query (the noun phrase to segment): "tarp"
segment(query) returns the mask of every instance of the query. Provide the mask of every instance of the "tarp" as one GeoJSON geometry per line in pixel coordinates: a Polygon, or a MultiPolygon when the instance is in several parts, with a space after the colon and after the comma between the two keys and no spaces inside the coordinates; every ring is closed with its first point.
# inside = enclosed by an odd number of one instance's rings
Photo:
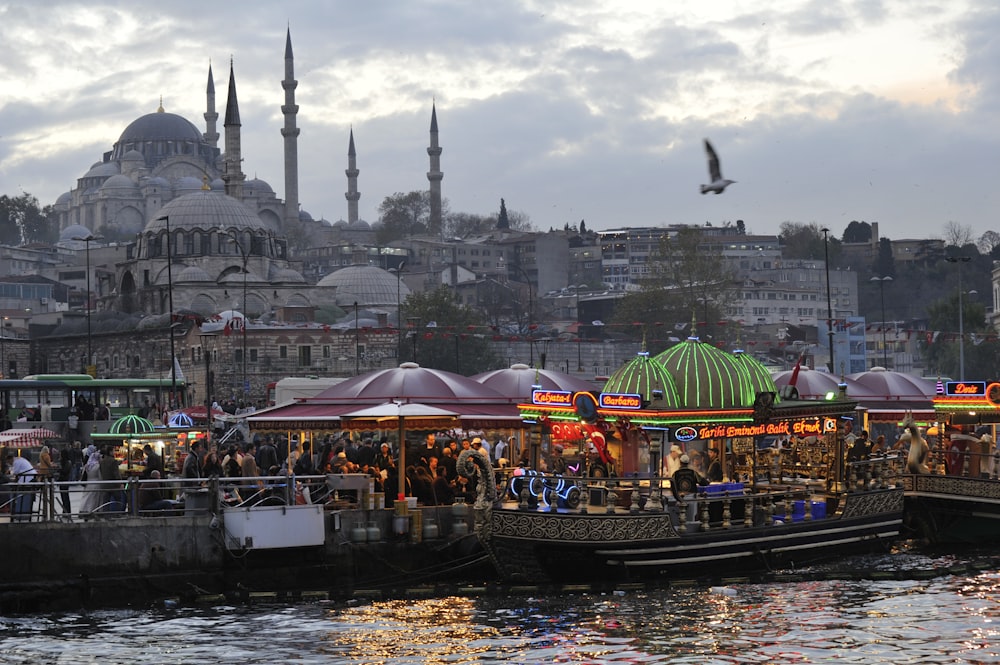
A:
{"type": "Polygon", "coordinates": [[[38,428],[26,428],[22,429],[16,428],[6,430],[0,433],[0,447],[21,448],[40,446],[44,445],[47,440],[61,438],[61,435],[49,429],[40,427],[38,428]]]}

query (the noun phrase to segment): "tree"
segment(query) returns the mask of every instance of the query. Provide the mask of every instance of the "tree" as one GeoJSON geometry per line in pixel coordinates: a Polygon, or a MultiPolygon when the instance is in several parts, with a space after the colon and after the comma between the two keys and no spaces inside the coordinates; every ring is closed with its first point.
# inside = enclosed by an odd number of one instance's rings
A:
{"type": "Polygon", "coordinates": [[[707,340],[716,334],[718,321],[734,299],[734,277],[727,268],[721,252],[711,252],[702,246],[703,235],[699,229],[691,227],[682,229],[675,235],[664,235],[655,254],[650,257],[648,278],[641,282],[639,293],[626,295],[619,303],[613,321],[621,325],[642,324],[631,329],[639,329],[648,336],[653,329],[668,324],[668,328],[693,320],[700,323],[698,334],[707,340]]]}
{"type": "Polygon", "coordinates": [[[405,300],[404,310],[407,314],[408,338],[400,352],[401,360],[416,361],[422,366],[468,375],[472,375],[501,367],[501,360],[494,354],[488,339],[492,334],[478,312],[457,302],[453,292],[444,285],[432,291],[411,295],[405,300]]]}
{"type": "Polygon", "coordinates": [[[473,236],[489,234],[495,227],[497,221],[493,217],[460,212],[450,214],[444,219],[445,235],[449,237],[468,238],[473,236]]]}
{"type": "Polygon", "coordinates": [[[780,228],[779,241],[782,246],[782,254],[785,259],[823,260],[828,250],[831,267],[839,264],[841,242],[830,233],[827,234],[829,238],[829,248],[824,247],[825,240],[822,229],[817,223],[803,224],[788,222],[783,222],[780,228]]]}
{"type": "MultiPolygon", "coordinates": [[[[427,233],[430,215],[430,191],[422,190],[405,193],[398,192],[385,198],[379,207],[379,226],[376,232],[376,242],[382,245],[410,236],[423,234],[427,233]]],[[[441,215],[446,216],[445,209],[441,215]]]]}
{"type": "Polygon", "coordinates": [[[929,343],[925,342],[925,348],[928,365],[937,374],[956,378],[960,376],[960,356],[964,354],[965,379],[970,380],[993,380],[1000,374],[1000,346],[995,337],[995,333],[985,322],[985,308],[982,303],[964,297],[962,301],[962,329],[964,336],[961,350],[959,346],[959,298],[957,293],[929,304],[927,309],[929,329],[938,333],[929,343]]]}
{"type": "Polygon", "coordinates": [[[843,243],[866,243],[872,240],[872,226],[866,222],[851,221],[847,226],[842,236],[843,243]]]}
{"type": "Polygon", "coordinates": [[[887,237],[879,238],[878,253],[872,267],[873,274],[880,277],[891,276],[895,276],[896,272],[891,242],[887,237]]]}
{"type": "Polygon", "coordinates": [[[974,242],[974,231],[970,225],[964,225],[954,221],[949,221],[944,224],[943,230],[943,234],[946,244],[961,247],[974,242]]]}
{"type": "Polygon", "coordinates": [[[510,223],[508,217],[504,199],[500,198],[500,210],[498,216],[496,227],[499,230],[506,230],[510,228],[510,223]]]}
{"type": "Polygon", "coordinates": [[[739,235],[746,235],[746,226],[744,220],[740,219],[736,221],[737,231],[739,235]]]}
{"type": "Polygon", "coordinates": [[[17,196],[0,195],[0,244],[19,246],[33,242],[55,243],[58,239],[58,229],[51,218],[52,206],[40,207],[37,198],[25,191],[17,196]]]}
{"type": "Polygon", "coordinates": [[[587,229],[586,227],[585,220],[582,219],[579,226],[579,233],[582,235],[587,233],[587,229]]]}
{"type": "Polygon", "coordinates": [[[982,234],[977,242],[977,246],[980,253],[986,255],[993,255],[995,250],[1000,246],[1000,234],[992,230],[988,230],[982,234]]]}

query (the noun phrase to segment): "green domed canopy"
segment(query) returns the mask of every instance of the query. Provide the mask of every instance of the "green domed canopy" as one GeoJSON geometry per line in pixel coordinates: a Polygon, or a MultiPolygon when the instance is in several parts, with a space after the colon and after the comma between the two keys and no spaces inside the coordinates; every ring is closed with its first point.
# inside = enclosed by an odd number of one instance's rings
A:
{"type": "Polygon", "coordinates": [[[155,427],[151,421],[136,415],[127,415],[118,419],[109,427],[109,434],[122,434],[120,435],[151,433],[155,431],[155,427]]]}
{"type": "Polygon", "coordinates": [[[708,344],[700,342],[696,337],[684,341],[664,351],[655,357],[672,377],[677,388],[680,408],[698,409],[749,408],[754,404],[756,393],[746,368],[731,355],[708,344]]]}
{"type": "Polygon", "coordinates": [[[673,409],[678,407],[678,399],[676,387],[673,379],[663,366],[650,357],[648,352],[640,352],[637,356],[615,371],[605,384],[603,391],[609,393],[640,394],[644,402],[658,401],[657,408],[673,409]],[[658,391],[662,393],[662,398],[653,400],[653,391],[658,391]]]}
{"type": "Polygon", "coordinates": [[[777,392],[777,388],[770,372],[761,362],[741,349],[737,349],[732,352],[734,359],[744,367],[748,373],[752,388],[756,393],[763,392],[777,392]]]}

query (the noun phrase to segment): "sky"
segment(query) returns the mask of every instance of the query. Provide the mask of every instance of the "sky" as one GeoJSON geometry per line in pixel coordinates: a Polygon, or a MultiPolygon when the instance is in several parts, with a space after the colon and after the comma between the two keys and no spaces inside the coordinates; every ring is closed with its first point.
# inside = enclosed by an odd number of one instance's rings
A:
{"type": "Polygon", "coordinates": [[[974,237],[1000,228],[1000,39],[1000,5],[993,0],[696,0],[498,0],[494,3],[451,0],[198,3],[90,0],[86,3],[34,0],[0,5],[0,194],[30,193],[51,204],[111,148],[127,125],[160,105],[204,130],[205,86],[210,62],[215,74],[220,133],[232,57],[242,123],[244,173],[265,180],[284,198],[281,103],[286,28],[292,32],[299,111],[299,200],[313,218],[346,219],[348,131],[357,143],[361,218],[373,223],[385,196],[427,188],[430,110],[436,104],[441,146],[442,192],[453,212],[496,214],[502,197],[508,210],[525,214],[539,231],[585,221],[588,229],[744,222],[749,233],[777,235],[783,222],[826,225],[836,237],[853,220],[879,224],[880,235],[894,239],[941,238],[948,222],[969,228],[974,237]],[[721,160],[723,176],[738,181],[720,195],[699,195],[699,185],[709,182],[703,139],[710,138],[721,160]]]}

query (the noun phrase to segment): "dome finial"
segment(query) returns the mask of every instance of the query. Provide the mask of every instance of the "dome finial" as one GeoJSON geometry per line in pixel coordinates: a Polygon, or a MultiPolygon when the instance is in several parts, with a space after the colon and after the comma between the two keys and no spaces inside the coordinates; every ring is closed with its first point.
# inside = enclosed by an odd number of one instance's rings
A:
{"type": "Polygon", "coordinates": [[[159,105],[157,109],[157,113],[164,113],[165,111],[163,107],[163,102],[162,95],[160,95],[159,101],[159,105]]]}
{"type": "Polygon", "coordinates": [[[202,185],[202,190],[205,191],[210,191],[211,189],[209,182],[208,176],[207,175],[203,175],[202,180],[203,184],[202,185]]]}

